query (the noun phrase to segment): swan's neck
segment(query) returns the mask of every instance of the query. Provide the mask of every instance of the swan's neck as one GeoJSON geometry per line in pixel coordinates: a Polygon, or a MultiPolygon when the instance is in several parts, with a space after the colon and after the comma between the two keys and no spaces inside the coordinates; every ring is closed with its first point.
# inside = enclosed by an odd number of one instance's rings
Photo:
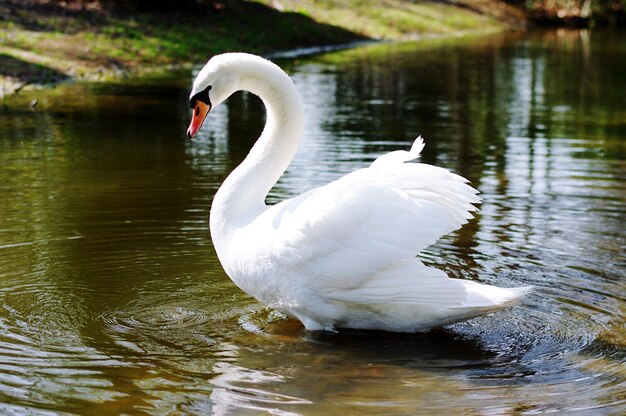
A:
{"type": "Polygon", "coordinates": [[[248,91],[260,97],[266,107],[267,119],[263,132],[245,159],[228,177],[215,195],[211,210],[211,233],[226,233],[232,230],[246,225],[266,209],[265,200],[268,193],[285,171],[296,153],[303,130],[304,113],[301,101],[293,82],[282,70],[273,64],[266,62],[256,63],[248,69],[243,69],[240,75],[239,89],[248,91]]]}

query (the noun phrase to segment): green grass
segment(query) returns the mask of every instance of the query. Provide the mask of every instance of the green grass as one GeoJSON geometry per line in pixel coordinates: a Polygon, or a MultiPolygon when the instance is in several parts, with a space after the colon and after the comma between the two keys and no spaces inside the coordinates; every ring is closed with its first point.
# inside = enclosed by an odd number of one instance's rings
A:
{"type": "MultiPolygon", "coordinates": [[[[504,24],[494,19],[487,14],[432,1],[411,2],[402,0],[359,1],[357,0],[281,0],[285,11],[296,11],[304,14],[319,22],[341,27],[364,36],[375,39],[394,40],[430,35],[460,34],[469,31],[493,31],[505,28],[504,24]]],[[[261,3],[271,5],[274,0],[256,0],[261,3]]],[[[469,0],[469,4],[477,5],[481,2],[469,0]]]]}
{"type": "MultiPolygon", "coordinates": [[[[244,51],[259,53],[303,47],[345,43],[362,39],[403,39],[429,35],[453,35],[470,32],[503,29],[505,25],[483,14],[435,2],[412,2],[400,0],[363,1],[355,0],[281,0],[285,10],[279,11],[271,8],[272,0],[244,1],[229,1],[226,9],[217,11],[209,8],[177,13],[115,13],[101,10],[65,13],[62,5],[53,10],[26,6],[16,0],[10,0],[0,5],[0,14],[8,17],[0,21],[0,53],[38,69],[33,75],[41,73],[41,67],[76,78],[95,79],[108,79],[122,71],[132,71],[172,64],[179,65],[204,62],[213,54],[228,51],[244,51]]],[[[38,82],[36,75],[29,79],[27,70],[21,70],[18,75],[26,82],[38,82]]],[[[15,78],[15,74],[1,68],[0,76],[15,78]]],[[[467,0],[477,2],[486,0],[467,0]]]]}

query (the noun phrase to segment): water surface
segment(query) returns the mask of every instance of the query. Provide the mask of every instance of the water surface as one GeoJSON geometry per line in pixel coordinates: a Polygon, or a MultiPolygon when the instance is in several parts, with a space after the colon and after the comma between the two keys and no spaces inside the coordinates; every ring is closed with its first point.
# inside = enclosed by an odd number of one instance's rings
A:
{"type": "Polygon", "coordinates": [[[373,46],[280,62],[293,77],[304,98],[308,120],[303,144],[292,166],[267,199],[271,203],[300,193],[368,164],[383,152],[407,147],[419,133],[426,139],[423,161],[445,167],[470,179],[485,200],[476,219],[421,254],[425,261],[455,277],[503,286],[535,285],[538,289],[522,306],[427,334],[405,335],[353,331],[315,334],[263,307],[235,287],[221,269],[208,236],[207,216],[212,196],[227,173],[240,162],[264,125],[263,107],[254,96],[238,94],[214,111],[196,141],[184,138],[189,116],[187,96],[192,74],[178,74],[118,84],[70,84],[51,91],[28,92],[0,108],[0,414],[386,414],[531,414],[564,410],[588,414],[621,414],[626,408],[626,283],[624,259],[626,211],[626,37],[622,34],[560,31],[373,46]],[[33,111],[27,104],[33,96],[40,101],[33,111]]]}

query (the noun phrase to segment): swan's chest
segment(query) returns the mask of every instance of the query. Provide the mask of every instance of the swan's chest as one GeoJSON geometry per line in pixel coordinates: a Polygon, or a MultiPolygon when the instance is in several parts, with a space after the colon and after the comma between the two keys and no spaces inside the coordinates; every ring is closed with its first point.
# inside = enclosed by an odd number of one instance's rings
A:
{"type": "Polygon", "coordinates": [[[298,264],[297,257],[293,250],[280,241],[275,232],[270,229],[257,229],[251,228],[234,232],[221,242],[215,244],[218,255],[224,269],[233,282],[244,291],[262,302],[279,309],[282,304],[291,302],[296,295],[295,278],[297,274],[298,264]]]}

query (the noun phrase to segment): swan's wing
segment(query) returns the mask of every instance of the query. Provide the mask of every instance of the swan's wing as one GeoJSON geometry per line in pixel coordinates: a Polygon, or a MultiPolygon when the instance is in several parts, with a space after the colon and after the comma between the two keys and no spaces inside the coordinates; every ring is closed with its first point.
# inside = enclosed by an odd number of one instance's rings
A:
{"type": "MultiPolygon", "coordinates": [[[[321,291],[332,299],[333,293],[342,298],[352,291],[363,292],[363,288],[374,288],[381,284],[370,282],[383,278],[397,290],[405,290],[407,286],[421,285],[410,276],[392,278],[395,270],[405,270],[407,261],[415,258],[418,252],[467,222],[475,208],[472,204],[480,201],[476,190],[466,184],[465,179],[444,169],[424,164],[403,162],[416,158],[421,146],[417,140],[410,152],[400,151],[381,156],[368,168],[353,172],[325,186],[274,206],[266,212],[265,221],[270,221],[277,236],[271,251],[281,258],[281,262],[291,268],[292,274],[307,279],[306,286],[321,291]]],[[[445,272],[420,273],[424,279],[446,278],[445,272]]],[[[438,295],[422,288],[425,297],[438,295]]],[[[382,293],[373,289],[371,293],[382,293]]]]}

